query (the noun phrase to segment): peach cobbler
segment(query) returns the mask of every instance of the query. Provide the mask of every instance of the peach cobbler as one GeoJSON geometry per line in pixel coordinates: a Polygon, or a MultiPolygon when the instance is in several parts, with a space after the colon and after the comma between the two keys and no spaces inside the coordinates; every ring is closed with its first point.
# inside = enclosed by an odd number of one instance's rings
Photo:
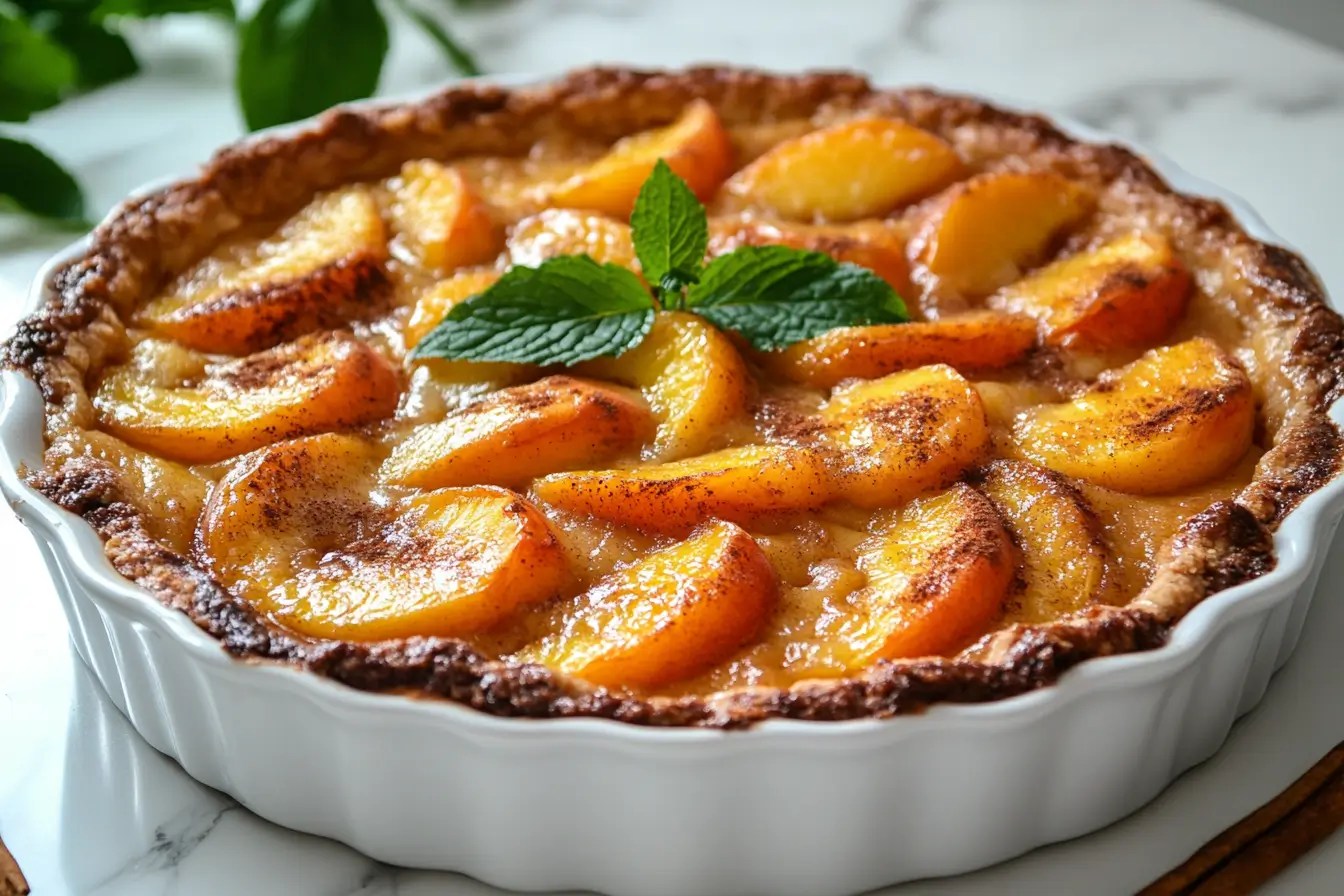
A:
{"type": "Polygon", "coordinates": [[[911,711],[938,701],[985,701],[1040,687],[1088,657],[1156,647],[1203,597],[1273,568],[1273,531],[1291,509],[1338,472],[1341,440],[1326,411],[1344,388],[1342,323],[1297,255],[1250,238],[1219,203],[1177,194],[1127,149],[1076,142],[1040,119],[925,90],[882,92],[844,73],[786,77],[709,68],[678,73],[582,72],[547,88],[456,87],[417,105],[332,112],[313,129],[226,149],[199,177],[125,205],[54,278],[51,302],[21,325],[4,358],[36,380],[47,400],[45,468],[28,474],[49,497],[92,523],[116,569],[192,619],[241,659],[291,663],[364,689],[443,697],[509,716],[594,715],[661,725],[735,725],[773,716],[831,720],[911,711]]]}

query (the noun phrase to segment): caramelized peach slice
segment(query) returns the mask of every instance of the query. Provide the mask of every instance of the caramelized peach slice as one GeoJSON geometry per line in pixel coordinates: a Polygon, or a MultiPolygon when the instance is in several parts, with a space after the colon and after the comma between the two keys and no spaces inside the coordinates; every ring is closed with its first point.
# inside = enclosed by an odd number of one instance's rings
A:
{"type": "Polygon", "coordinates": [[[947,365],[932,365],[870,381],[862,381],[837,389],[820,413],[828,427],[824,438],[838,449],[832,468],[835,492],[853,504],[867,508],[899,505],[923,492],[948,486],[987,451],[990,436],[984,408],[974,387],[947,365]]]}
{"type": "Polygon", "coordinates": [[[1022,455],[1061,472],[1117,490],[1138,494],[1162,494],[1189,488],[1217,476],[1235,463],[1250,447],[1255,421],[1255,404],[1251,383],[1239,364],[1208,339],[1200,338],[1150,351],[1130,365],[1106,375],[1089,391],[1067,404],[1046,406],[1022,416],[1013,433],[1022,455]]]}
{"type": "Polygon", "coordinates": [[[780,143],[733,176],[725,186],[725,191],[745,203],[791,219],[841,221],[880,216],[899,206],[938,190],[960,177],[963,165],[952,147],[933,134],[895,119],[869,118],[845,122],[780,143]]]}
{"type": "Polygon", "coordinates": [[[826,468],[820,452],[811,449],[776,446],[742,446],[684,460],[632,469],[554,474],[535,481],[534,492],[539,499],[567,511],[591,516],[648,531],[682,535],[703,521],[716,518],[742,523],[770,514],[820,506],[827,499],[826,468]]]}
{"type": "Polygon", "coordinates": [[[1092,208],[1095,200],[1089,189],[1052,172],[1000,172],[979,175],[954,187],[937,204],[933,213],[924,223],[909,247],[916,265],[916,276],[925,280],[930,288],[948,290],[970,299],[984,296],[1020,277],[1022,270],[1041,259],[1056,236],[1082,219],[1092,208]]]}
{"type": "Polygon", "coordinates": [[[1081,491],[1063,475],[1034,464],[1003,460],[992,462],[984,471],[979,487],[997,506],[1022,554],[1021,591],[1010,604],[1007,622],[1047,623],[1092,604],[1112,602],[1118,595],[1114,573],[1115,560],[1108,545],[1101,522],[1081,491]]]}
{"type": "Polygon", "coordinates": [[[629,217],[639,190],[659,159],[663,159],[703,201],[711,196],[727,176],[732,165],[732,146],[713,106],[702,100],[690,103],[678,120],[669,126],[636,134],[617,142],[605,156],[554,189],[550,195],[550,204],[557,207],[590,209],[624,220],[629,217]]]}
{"type": "Polygon", "coordinates": [[[482,483],[521,487],[537,476],[592,465],[636,448],[655,428],[647,405],[639,394],[589,381],[554,375],[528,385],[504,389],[442,421],[418,428],[393,451],[381,470],[385,481],[426,489],[482,483]]]}
{"type": "Polygon", "coordinates": [[[286,438],[358,426],[388,416],[395,410],[399,391],[397,373],[372,347],[340,332],[308,337],[248,357],[221,363],[208,363],[200,356],[199,378],[185,377],[180,382],[163,382],[133,362],[107,371],[92,400],[103,428],[132,445],[172,459],[191,463],[219,461],[286,438]]]}
{"type": "Polygon", "coordinates": [[[1002,290],[990,300],[997,307],[1037,317],[1049,343],[1093,349],[1150,345],[1163,337],[1183,313],[1194,281],[1165,238],[1154,234],[1133,234],[1116,239],[1098,249],[1061,260],[1002,290]]]}
{"type": "Polygon", "coordinates": [[[850,597],[836,623],[832,637],[843,647],[837,652],[852,671],[881,660],[946,654],[958,650],[987,629],[1001,613],[1014,578],[1017,553],[993,503],[969,486],[955,485],[951,490],[913,503],[878,524],[878,532],[858,546],[857,565],[867,576],[867,586],[850,597]]]}
{"type": "Polygon", "coordinates": [[[600,358],[577,367],[580,373],[641,388],[659,424],[654,444],[644,453],[648,459],[669,460],[700,454],[721,437],[723,427],[744,413],[752,390],[747,366],[728,337],[698,316],[681,312],[659,313],[649,334],[637,347],[616,358],[600,358]]]}
{"type": "Polygon", "coordinates": [[[462,636],[492,626],[526,605],[550,599],[560,591],[569,576],[562,550],[541,514],[517,494],[490,486],[440,490],[385,504],[371,501],[369,487],[376,459],[366,442],[350,436],[329,434],[274,445],[240,460],[213,491],[200,525],[200,549],[211,570],[226,586],[290,628],[310,636],[364,641],[421,636],[462,636]]]}
{"type": "Polygon", "coordinates": [[[190,551],[194,532],[211,482],[188,467],[137,449],[109,434],[98,431],[71,430],[55,440],[45,454],[48,469],[66,469],[66,464],[94,464],[114,477],[116,498],[128,503],[138,510],[148,532],[182,555],[190,551]]]}
{"type": "Polygon", "coordinates": [[[974,312],[960,316],[929,322],[838,328],[780,351],[762,355],[763,365],[775,374],[815,386],[830,387],[850,378],[874,379],[897,371],[933,364],[946,364],[960,370],[984,370],[1008,366],[1022,359],[1035,344],[1036,325],[1028,316],[974,312]]]}
{"type": "Polygon", "coordinates": [[[713,521],[688,540],[666,548],[606,577],[566,608],[557,631],[521,653],[518,658],[541,663],[604,687],[655,687],[694,675],[735,652],[756,637],[776,601],[778,586],[773,569],[762,550],[748,534],[732,523],[713,521]]]}
{"type": "Polygon", "coordinates": [[[443,272],[491,261],[501,248],[502,236],[487,206],[458,170],[431,160],[418,160],[404,163],[399,175],[387,183],[393,197],[388,209],[392,225],[405,249],[425,266],[443,272]]]}
{"type": "Polygon", "coordinates": [[[550,205],[547,198],[557,185],[570,179],[589,164],[583,155],[574,153],[572,145],[542,143],[527,155],[520,157],[507,157],[495,155],[461,157],[453,159],[453,166],[462,173],[476,193],[482,197],[500,220],[515,221],[538,212],[550,205]]]}
{"type": "Polygon", "coordinates": [[[901,240],[890,230],[879,224],[857,225],[829,225],[785,224],[733,217],[723,217],[710,220],[708,256],[716,257],[745,245],[780,245],[826,253],[839,261],[852,263],[871,270],[888,282],[900,296],[913,295],[909,277],[910,272],[901,240]]]}
{"type": "Polygon", "coordinates": [[[598,262],[615,264],[639,272],[639,265],[633,246],[631,227],[627,223],[604,216],[567,209],[550,209],[524,219],[514,226],[508,239],[508,251],[511,264],[535,267],[547,259],[563,255],[586,254],[598,262]]]}
{"type": "Polygon", "coordinates": [[[366,188],[353,187],[320,196],[268,239],[229,242],[181,276],[166,292],[136,315],[135,323],[197,350],[239,355],[258,351],[315,330],[333,328],[364,312],[387,282],[383,266],[387,251],[386,232],[375,201],[366,188]]]}

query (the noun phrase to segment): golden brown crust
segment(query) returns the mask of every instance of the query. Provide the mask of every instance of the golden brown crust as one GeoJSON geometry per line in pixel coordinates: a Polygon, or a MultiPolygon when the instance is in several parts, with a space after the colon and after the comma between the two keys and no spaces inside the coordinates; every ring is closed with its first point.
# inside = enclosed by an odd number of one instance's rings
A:
{"type": "Polygon", "coordinates": [[[53,301],[20,324],[0,359],[34,378],[46,401],[48,434],[93,420],[86,386],[124,342],[123,318],[220,240],[247,222],[293,213],[317,191],[394,173],[406,159],[520,153],[541,138],[569,134],[607,141],[672,120],[690,99],[706,98],[728,124],[809,117],[823,109],[871,111],[902,118],[949,139],[980,168],[1041,165],[1103,188],[1103,206],[1112,211],[1136,208],[1180,235],[1185,249],[1219,267],[1248,326],[1276,336],[1262,341],[1260,364],[1283,378],[1287,399],[1263,407],[1274,442],[1238,503],[1220,502],[1187,522],[1168,546],[1154,582],[1127,607],[1095,607],[1048,625],[1008,627],[955,658],[883,662],[852,679],[802,682],[788,689],[745,688],[704,697],[642,699],[595,688],[542,667],[492,661],[461,642],[435,638],[368,644],[310,640],[274,626],[191,561],[152,539],[105,469],[92,461],[71,461],[57,474],[37,473],[32,480],[52,501],[82,516],[99,531],[115,568],[194,621],[238,658],[291,663],[357,688],[448,698],[493,714],[536,717],[593,716],[646,725],[735,727],[772,717],[823,720],[879,717],[916,711],[935,702],[988,702],[1051,684],[1067,669],[1091,657],[1161,647],[1172,625],[1208,594],[1257,577],[1273,567],[1271,532],[1302,499],[1339,473],[1344,444],[1325,412],[1344,392],[1344,322],[1326,305],[1320,284],[1298,255],[1249,237],[1218,202],[1175,194],[1143,160],[1123,148],[1074,142],[1042,118],[997,110],[977,100],[922,90],[878,91],[853,73],[817,73],[793,77],[706,67],[667,74],[600,69],[578,72],[550,86],[514,90],[484,85],[458,86],[416,104],[333,111],[302,134],[249,141],[220,152],[199,177],[131,201],[94,233],[89,249],[52,276],[53,301]]]}

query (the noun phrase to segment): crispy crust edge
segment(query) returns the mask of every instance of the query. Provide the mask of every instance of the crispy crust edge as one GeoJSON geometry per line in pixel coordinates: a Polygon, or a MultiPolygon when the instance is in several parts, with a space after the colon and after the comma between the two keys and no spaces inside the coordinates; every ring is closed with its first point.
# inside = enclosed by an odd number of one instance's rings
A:
{"type": "Polygon", "coordinates": [[[647,699],[595,688],[541,666],[491,661],[460,641],[430,637],[374,644],[306,640],[270,624],[190,561],[155,540],[97,463],[68,462],[58,474],[36,473],[30,479],[53,502],[84,517],[99,533],[117,571],[189,617],[239,660],[288,663],[358,689],[453,700],[492,714],[535,718],[589,716],[645,725],[736,728],[769,718],[840,720],[911,713],[938,702],[984,703],[1050,685],[1066,670],[1089,658],[1161,647],[1175,622],[1207,595],[1264,574],[1274,566],[1272,531],[1301,500],[1339,474],[1344,443],[1325,411],[1344,394],[1344,321],[1326,304],[1322,287],[1297,254],[1250,238],[1217,201],[1175,194],[1143,160],[1124,148],[1077,142],[1041,117],[1002,111],[980,101],[922,89],[879,91],[858,75],[840,72],[790,76],[724,68],[699,68],[676,72],[593,69],[576,72],[548,86],[516,89],[474,84],[454,87],[415,104],[334,110],[300,133],[249,140],[221,151],[198,176],[128,202],[95,232],[88,250],[52,275],[53,301],[22,322],[0,352],[0,363],[30,375],[47,403],[47,420],[80,418],[85,378],[120,339],[120,319],[144,297],[246,220],[287,214],[318,190],[388,174],[406,158],[516,152],[548,133],[577,133],[607,140],[670,120],[688,99],[704,96],[730,118],[796,118],[827,104],[896,114],[943,134],[969,124],[1001,130],[1009,147],[1048,152],[1083,175],[1173,199],[1200,230],[1226,242],[1253,293],[1259,325],[1283,333],[1288,348],[1278,360],[1292,393],[1276,442],[1237,502],[1221,502],[1190,519],[1168,546],[1152,585],[1125,607],[1095,607],[1048,625],[1011,627],[992,634],[957,658],[883,662],[851,679],[801,682],[789,688],[742,688],[701,697],[647,699]]]}

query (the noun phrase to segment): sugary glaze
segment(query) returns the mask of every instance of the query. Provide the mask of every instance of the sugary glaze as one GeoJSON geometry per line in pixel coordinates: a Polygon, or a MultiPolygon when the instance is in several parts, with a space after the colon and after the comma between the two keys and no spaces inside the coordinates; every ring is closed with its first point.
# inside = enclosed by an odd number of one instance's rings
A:
{"type": "MultiPolygon", "coordinates": [[[[1010,668],[1022,642],[1057,632],[1095,653],[1149,646],[1201,595],[1267,568],[1265,530],[1337,467],[1338,439],[1322,412],[1337,387],[1338,353],[1312,358],[1314,391],[1282,360],[1301,348],[1302,320],[1323,310],[1317,298],[1293,315],[1248,315],[1259,271],[1218,207],[1165,193],[1141,164],[1052,136],[1041,124],[922,95],[867,94],[840,78],[829,95],[748,117],[724,89],[794,91],[811,82],[693,71],[658,95],[657,129],[545,128],[513,152],[405,154],[376,178],[356,169],[277,214],[255,214],[163,262],[157,285],[81,323],[84,390],[62,391],[31,325],[10,348],[11,361],[35,372],[49,395],[47,466],[36,479],[53,498],[90,515],[114,548],[148,540],[118,565],[189,611],[236,651],[323,665],[332,645],[450,638],[476,689],[485,670],[551,669],[545,710],[513,678],[508,699],[465,697],[496,712],[595,713],[670,724],[719,723],[781,713],[825,718],[902,710],[904,704],[800,711],[797,706],[902,668],[1010,668]],[[874,269],[906,298],[916,323],[840,330],[767,356],[687,314],[662,312],[646,342],[626,355],[562,369],[406,357],[454,304],[484,289],[506,267],[577,251],[639,271],[625,222],[637,188],[656,157],[665,157],[709,206],[712,256],[744,244],[785,243],[874,269]],[[1163,572],[1189,543],[1210,568],[1163,572]],[[185,586],[147,571],[168,556],[185,586]]],[[[418,683],[396,646],[346,652],[389,670],[378,682],[339,673],[357,686],[456,692],[418,683]]],[[[629,113],[643,81],[607,100],[629,113]]],[[[956,695],[986,700],[997,686],[983,682],[956,695]]],[[[1315,325],[1338,338],[1337,316],[1315,325]]]]}

